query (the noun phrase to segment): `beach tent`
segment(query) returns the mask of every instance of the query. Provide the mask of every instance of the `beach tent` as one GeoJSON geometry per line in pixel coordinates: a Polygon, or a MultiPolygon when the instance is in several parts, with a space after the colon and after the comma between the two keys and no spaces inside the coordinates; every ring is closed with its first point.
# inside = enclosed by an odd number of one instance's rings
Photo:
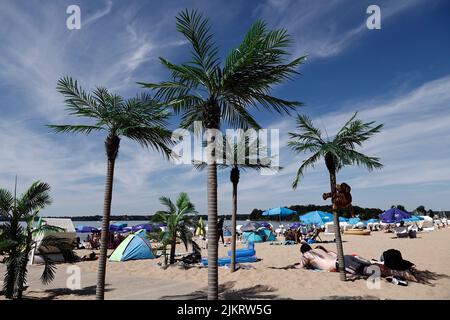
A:
{"type": "Polygon", "coordinates": [[[98,232],[99,230],[98,228],[90,226],[82,225],[75,228],[75,229],[77,233],[89,233],[98,232]]]}
{"type": "Polygon", "coordinates": [[[370,219],[365,222],[369,223],[379,223],[379,220],[377,219],[370,219]]]}
{"type": "Polygon", "coordinates": [[[245,241],[252,242],[259,242],[272,241],[276,241],[276,236],[271,230],[262,227],[255,231],[247,231],[243,233],[243,237],[245,241]]]}
{"type": "Polygon", "coordinates": [[[249,231],[244,231],[243,233],[243,237],[245,241],[250,242],[264,242],[264,240],[263,235],[257,232],[249,231]]]}
{"type": "Polygon", "coordinates": [[[333,214],[327,212],[317,211],[314,211],[307,213],[299,217],[299,220],[305,224],[321,225],[325,225],[325,223],[334,221],[333,220],[333,214]]]}
{"type": "Polygon", "coordinates": [[[402,221],[402,220],[407,218],[411,218],[411,214],[408,213],[401,210],[397,208],[392,208],[379,215],[380,220],[385,223],[396,223],[402,221]]]}
{"type": "Polygon", "coordinates": [[[259,223],[255,222],[247,222],[247,223],[243,225],[240,229],[241,232],[244,232],[255,231],[261,227],[261,225],[259,223]]]}
{"type": "Polygon", "coordinates": [[[276,241],[276,236],[271,230],[266,228],[261,228],[263,229],[258,230],[264,234],[264,240],[267,241],[276,241]]]}
{"type": "Polygon", "coordinates": [[[418,223],[421,228],[423,228],[424,231],[430,231],[434,230],[434,223],[433,218],[432,218],[428,216],[419,216],[424,219],[422,220],[418,223]]]}
{"type": "Polygon", "coordinates": [[[42,241],[45,239],[50,237],[59,239],[68,243],[76,243],[76,230],[71,219],[53,218],[40,218],[38,222],[37,221],[38,226],[47,225],[56,227],[61,228],[61,231],[42,231],[37,233],[33,235],[33,240],[36,242],[29,254],[29,264],[39,264],[44,262],[43,257],[39,253],[39,249],[45,252],[47,257],[51,259],[55,262],[65,262],[65,258],[57,247],[41,247],[42,241]]]}
{"type": "Polygon", "coordinates": [[[281,217],[297,214],[297,212],[293,210],[289,209],[285,207],[279,207],[275,208],[272,208],[263,212],[262,215],[265,216],[278,216],[281,221],[281,217]]]}
{"type": "Polygon", "coordinates": [[[145,238],[146,230],[142,229],[135,233],[128,235],[113,252],[110,257],[108,261],[116,261],[116,262],[132,260],[151,259],[155,258],[150,242],[145,238]]]}
{"type": "Polygon", "coordinates": [[[350,220],[347,218],[343,217],[339,217],[339,222],[347,222],[350,220]]]}

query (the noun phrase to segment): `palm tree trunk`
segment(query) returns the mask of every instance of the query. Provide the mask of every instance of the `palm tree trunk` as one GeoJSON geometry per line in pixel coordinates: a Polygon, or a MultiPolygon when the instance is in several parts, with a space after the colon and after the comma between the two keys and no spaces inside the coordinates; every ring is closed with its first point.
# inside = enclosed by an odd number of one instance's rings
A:
{"type": "Polygon", "coordinates": [[[108,159],[106,180],[105,185],[104,200],[101,235],[101,244],[98,269],[97,274],[96,299],[99,300],[104,300],[105,286],[107,253],[109,238],[109,228],[112,197],[114,173],[115,162],[118,152],[120,140],[116,135],[109,135],[105,142],[105,146],[108,159]]]}
{"type": "Polygon", "coordinates": [[[208,246],[208,300],[218,300],[218,243],[217,208],[217,166],[215,162],[208,164],[207,173],[207,185],[208,207],[208,230],[207,232],[208,246]]]}
{"type": "Polygon", "coordinates": [[[207,189],[208,211],[208,229],[207,233],[208,249],[208,288],[207,296],[208,300],[218,300],[218,227],[217,222],[218,218],[217,197],[217,170],[216,147],[217,132],[220,126],[220,108],[217,102],[212,98],[211,98],[205,111],[206,111],[204,118],[206,130],[207,150],[207,189]]]}
{"type": "MultiPolygon", "coordinates": [[[[341,235],[340,229],[339,218],[338,213],[334,206],[334,201],[332,196],[333,215],[334,223],[334,230],[336,242],[338,259],[340,278],[341,281],[346,281],[345,265],[344,260],[344,254],[341,235]]],[[[336,175],[335,171],[330,171],[330,179],[331,191],[332,195],[336,193],[336,175]]]]}
{"type": "Polygon", "coordinates": [[[231,256],[231,272],[234,272],[236,269],[236,230],[237,208],[237,183],[233,183],[232,198],[232,234],[231,251],[232,255],[231,256]]]}
{"type": "Polygon", "coordinates": [[[174,264],[175,263],[176,241],[176,237],[175,235],[172,239],[171,245],[170,258],[170,264],[174,264]]]}

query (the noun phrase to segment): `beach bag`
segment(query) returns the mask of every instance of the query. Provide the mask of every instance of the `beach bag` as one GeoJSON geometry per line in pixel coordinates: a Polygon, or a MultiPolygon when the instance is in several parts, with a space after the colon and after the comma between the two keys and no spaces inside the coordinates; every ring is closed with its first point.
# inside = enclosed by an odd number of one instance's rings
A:
{"type": "Polygon", "coordinates": [[[381,260],[384,261],[384,265],[390,269],[394,270],[401,271],[409,270],[414,264],[409,261],[403,259],[400,251],[399,251],[395,249],[390,249],[382,253],[381,260]]]}

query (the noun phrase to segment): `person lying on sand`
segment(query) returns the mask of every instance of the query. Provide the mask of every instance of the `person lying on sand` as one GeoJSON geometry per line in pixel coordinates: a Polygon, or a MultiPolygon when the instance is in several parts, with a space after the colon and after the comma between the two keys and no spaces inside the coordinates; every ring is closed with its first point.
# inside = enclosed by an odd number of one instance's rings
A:
{"type": "Polygon", "coordinates": [[[313,250],[310,245],[305,243],[301,245],[300,250],[301,254],[299,263],[295,265],[295,268],[303,268],[318,269],[328,271],[335,271],[336,265],[337,254],[331,251],[326,250],[323,246],[318,246],[313,250]]]}
{"type": "Polygon", "coordinates": [[[95,252],[92,251],[89,255],[84,255],[81,259],[81,261],[94,261],[98,259],[98,257],[97,257],[95,252]]]}
{"type": "MultiPolygon", "coordinates": [[[[391,269],[382,263],[376,262],[371,262],[371,261],[359,256],[349,255],[344,255],[344,260],[346,272],[356,276],[369,276],[373,274],[373,269],[369,266],[378,266],[379,268],[381,277],[395,276],[405,280],[417,282],[417,280],[414,274],[414,269],[412,266],[410,269],[401,271],[391,269]]],[[[305,268],[316,269],[333,272],[339,271],[339,266],[336,253],[328,250],[321,246],[318,246],[313,250],[310,245],[303,243],[300,248],[301,253],[300,262],[292,266],[295,268],[305,268]]]]}

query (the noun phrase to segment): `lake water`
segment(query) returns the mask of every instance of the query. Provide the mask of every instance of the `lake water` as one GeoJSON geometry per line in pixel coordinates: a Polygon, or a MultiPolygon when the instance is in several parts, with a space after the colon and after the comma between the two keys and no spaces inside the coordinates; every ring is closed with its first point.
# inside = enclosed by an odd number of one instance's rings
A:
{"type": "MultiPolygon", "coordinates": [[[[73,221],[74,226],[77,227],[85,225],[94,227],[99,228],[101,227],[101,221],[73,221]]],[[[148,223],[150,222],[145,220],[143,221],[119,221],[113,220],[109,223],[124,223],[131,227],[140,224],[148,223]]],[[[231,220],[224,220],[224,228],[231,230],[231,220]]],[[[80,239],[82,241],[86,240],[88,233],[77,233],[77,235],[80,239]]],[[[263,221],[268,222],[272,224],[275,229],[279,227],[280,221],[263,221]]],[[[246,220],[238,220],[236,225],[242,225],[250,221],[246,220]]],[[[292,223],[287,221],[282,221],[282,225],[286,226],[292,223]]],[[[205,222],[207,226],[207,221],[205,221],[205,222]]],[[[1,225],[4,222],[0,222],[1,225]]],[[[255,221],[258,222],[263,222],[261,221],[255,221]]],[[[23,225],[25,223],[20,223],[23,225]]]]}

